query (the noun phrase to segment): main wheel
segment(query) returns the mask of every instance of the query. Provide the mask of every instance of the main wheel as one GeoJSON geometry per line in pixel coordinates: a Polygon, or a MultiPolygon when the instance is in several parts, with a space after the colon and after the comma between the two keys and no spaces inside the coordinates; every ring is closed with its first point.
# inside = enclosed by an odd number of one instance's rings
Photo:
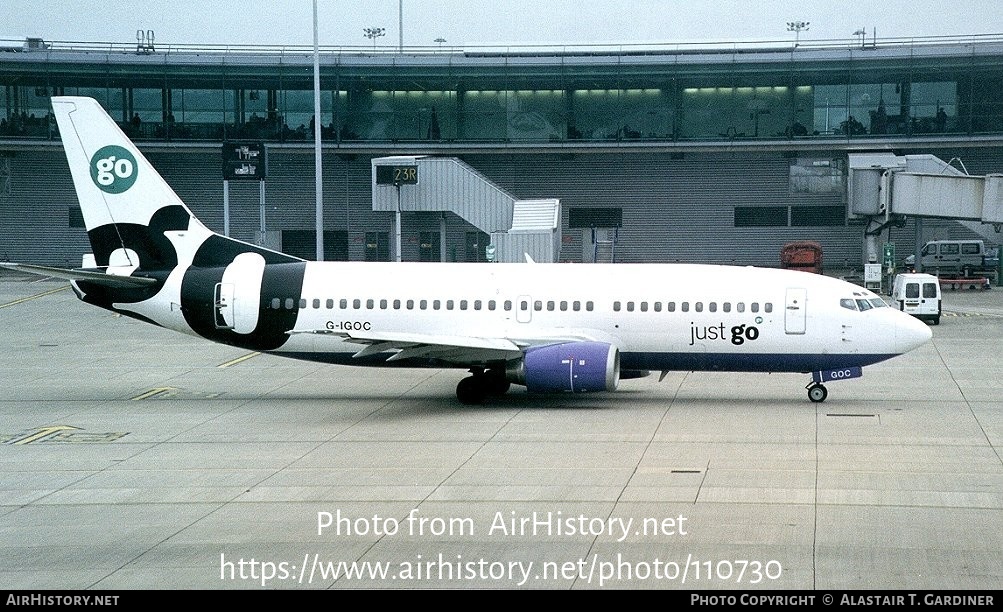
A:
{"type": "Polygon", "coordinates": [[[827,397],[827,389],[821,384],[815,384],[808,388],[808,398],[814,403],[819,403],[824,401],[827,397]]]}
{"type": "Polygon", "coordinates": [[[488,391],[481,376],[471,376],[461,380],[457,385],[456,394],[459,401],[465,405],[475,405],[483,403],[488,391]]]}
{"type": "Polygon", "coordinates": [[[512,384],[505,378],[505,373],[503,369],[492,368],[487,370],[481,375],[482,381],[486,394],[492,396],[501,396],[508,392],[512,384]]]}

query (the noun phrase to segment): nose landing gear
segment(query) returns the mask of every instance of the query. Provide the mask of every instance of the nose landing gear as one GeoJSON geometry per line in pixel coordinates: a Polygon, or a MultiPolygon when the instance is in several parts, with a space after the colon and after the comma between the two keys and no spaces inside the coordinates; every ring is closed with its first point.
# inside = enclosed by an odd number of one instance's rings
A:
{"type": "Polygon", "coordinates": [[[847,366],[841,368],[817,371],[812,372],[812,381],[806,387],[810,401],[814,403],[824,402],[828,394],[827,390],[822,383],[862,377],[862,367],[858,366],[847,366]]]}

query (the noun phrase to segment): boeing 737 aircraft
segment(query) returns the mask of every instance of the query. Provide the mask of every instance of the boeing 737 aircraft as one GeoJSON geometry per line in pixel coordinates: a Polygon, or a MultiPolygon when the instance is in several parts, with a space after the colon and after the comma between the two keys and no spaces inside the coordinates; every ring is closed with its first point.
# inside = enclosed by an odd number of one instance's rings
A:
{"type": "Polygon", "coordinates": [[[620,380],[654,371],[798,372],[812,375],[807,394],[813,403],[826,400],[825,382],[861,376],[861,368],[899,355],[928,342],[932,332],[923,322],[886,306],[879,296],[840,280],[803,272],[747,267],[670,264],[523,264],[311,262],[215,234],[198,220],[95,100],[81,97],[53,97],[52,103],[93,252],[94,266],[76,270],[8,264],[12,268],[68,279],[82,301],[161,326],[241,348],[312,361],[371,366],[467,368],[472,375],[460,381],[455,392],[462,404],[478,403],[516,383],[533,392],[615,391],[620,380]]]}

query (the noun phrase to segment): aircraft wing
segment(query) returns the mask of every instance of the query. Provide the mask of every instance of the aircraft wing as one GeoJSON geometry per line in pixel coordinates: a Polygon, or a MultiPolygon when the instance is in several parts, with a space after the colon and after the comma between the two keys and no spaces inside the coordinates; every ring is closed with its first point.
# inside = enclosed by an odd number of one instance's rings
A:
{"type": "Polygon", "coordinates": [[[118,288],[135,288],[148,286],[156,283],[156,279],[145,277],[137,277],[111,274],[99,269],[88,270],[84,269],[68,269],[44,266],[12,263],[0,263],[0,267],[17,271],[22,271],[38,275],[64,279],[72,281],[86,281],[118,288]]]}
{"type": "Polygon", "coordinates": [[[314,334],[338,337],[346,341],[366,346],[352,356],[358,358],[388,351],[399,351],[387,358],[387,362],[417,357],[439,359],[456,363],[478,363],[487,361],[508,360],[520,357],[526,348],[595,339],[587,335],[574,334],[547,335],[529,338],[478,337],[404,332],[348,331],[321,329],[317,330],[292,330],[290,334],[314,334]]]}

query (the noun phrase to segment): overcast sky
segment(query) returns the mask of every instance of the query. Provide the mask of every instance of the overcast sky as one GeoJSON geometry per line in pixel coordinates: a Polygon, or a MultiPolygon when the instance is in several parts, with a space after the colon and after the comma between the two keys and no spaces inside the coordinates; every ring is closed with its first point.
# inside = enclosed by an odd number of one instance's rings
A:
{"type": "MultiPolygon", "coordinates": [[[[797,20],[811,22],[802,40],[851,39],[853,31],[866,27],[869,37],[876,27],[878,38],[1003,33],[1003,12],[998,0],[882,0],[878,1],[820,0],[779,1],[688,0],[404,0],[404,45],[434,45],[435,38],[445,38],[447,46],[472,46],[490,44],[606,44],[792,40],[785,23],[797,20]]],[[[51,40],[135,43],[137,29],[154,30],[157,43],[312,45],[312,0],[199,0],[195,1],[115,0],[0,0],[0,37],[38,36],[51,40]]],[[[382,47],[398,45],[398,0],[319,0],[320,44],[341,46],[368,45],[362,28],[384,27],[387,35],[377,41],[382,47]]]]}

